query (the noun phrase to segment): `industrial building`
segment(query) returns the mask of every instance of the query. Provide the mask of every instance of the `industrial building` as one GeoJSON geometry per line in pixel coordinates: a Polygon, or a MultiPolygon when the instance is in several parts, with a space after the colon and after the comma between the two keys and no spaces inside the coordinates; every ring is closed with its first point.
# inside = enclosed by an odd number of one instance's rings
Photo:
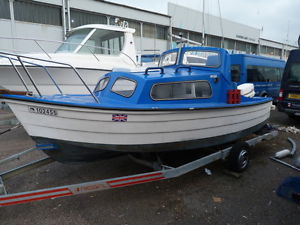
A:
{"type": "Polygon", "coordinates": [[[39,44],[48,51],[53,51],[57,46],[57,44],[50,45],[45,43],[37,43],[33,41],[30,43],[20,40],[13,40],[3,39],[3,37],[26,38],[45,40],[63,41],[68,30],[81,25],[94,23],[101,24],[114,24],[117,18],[128,21],[128,26],[135,29],[135,44],[138,52],[142,54],[153,53],[160,53],[175,46],[175,42],[180,35],[184,40],[187,39],[190,45],[201,43],[208,46],[223,47],[234,53],[240,53],[257,54],[275,57],[285,59],[291,49],[297,47],[261,38],[259,29],[225,19],[221,19],[216,16],[205,14],[199,11],[171,3],[168,3],[168,14],[163,14],[146,10],[100,0],[0,0],[0,44],[0,48],[5,50],[14,49],[27,52],[34,52],[39,50],[39,44]]]}

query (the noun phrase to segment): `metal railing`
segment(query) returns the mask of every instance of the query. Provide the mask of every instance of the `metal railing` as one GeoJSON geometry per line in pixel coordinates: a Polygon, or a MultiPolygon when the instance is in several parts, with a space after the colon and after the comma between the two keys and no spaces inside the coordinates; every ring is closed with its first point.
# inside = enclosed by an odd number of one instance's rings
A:
{"type": "Polygon", "coordinates": [[[85,82],[79,72],[75,67],[70,64],[43,59],[25,56],[17,54],[9,53],[0,51],[0,58],[4,58],[8,59],[22,83],[25,87],[28,92],[30,90],[29,89],[25,81],[25,80],[20,72],[14,62],[15,61],[19,62],[21,67],[22,67],[30,81],[34,87],[40,97],[44,97],[43,96],[40,91],[32,76],[26,66],[26,64],[27,64],[43,68],[49,77],[60,93],[61,94],[63,95],[63,93],[59,86],[47,68],[48,67],[34,62],[26,61],[25,60],[31,60],[49,63],[58,65],[65,66],[72,69],[85,87],[92,96],[97,103],[99,103],[99,100],[94,94],[85,82]]]}
{"type": "MultiPolygon", "coordinates": [[[[36,44],[36,45],[50,60],[52,59],[50,53],[44,48],[42,46],[41,42],[52,43],[61,45],[64,44],[72,45],[77,46],[81,46],[81,48],[79,49],[86,48],[87,48],[92,55],[93,55],[96,60],[100,62],[99,55],[103,55],[101,54],[95,54],[92,49],[101,50],[105,50],[111,53],[111,52],[115,52],[119,54],[123,55],[129,59],[136,67],[137,65],[137,63],[127,54],[125,52],[114,49],[96,46],[78,43],[73,43],[62,41],[45,40],[41,39],[24,38],[16,37],[8,37],[0,36],[0,39],[9,40],[29,41],[30,41],[36,44]]],[[[19,53],[23,52],[15,49],[10,50],[14,52],[21,52],[19,53]]],[[[58,46],[58,47],[54,53],[58,53],[57,50],[58,50],[60,46],[58,46]]],[[[79,53],[69,52],[70,53],[78,54],[79,53]]],[[[10,49],[6,49],[6,51],[8,50],[10,49]]],[[[29,53],[31,52],[26,52],[29,53]]]]}

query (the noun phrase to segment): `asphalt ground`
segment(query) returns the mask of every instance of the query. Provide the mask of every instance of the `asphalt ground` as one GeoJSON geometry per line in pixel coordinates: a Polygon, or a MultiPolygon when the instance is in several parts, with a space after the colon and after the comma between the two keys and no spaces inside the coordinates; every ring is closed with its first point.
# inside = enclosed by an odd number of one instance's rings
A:
{"type": "MultiPolygon", "coordinates": [[[[300,134],[292,134],[280,131],[279,136],[272,140],[260,143],[251,149],[251,163],[249,168],[238,178],[227,174],[221,160],[205,167],[211,171],[212,175],[207,175],[204,167],[177,178],[115,189],[79,195],[70,197],[53,199],[0,208],[0,225],[8,225],[31,224],[36,225],[69,224],[90,225],[94,224],[113,225],[186,225],[213,224],[236,225],[240,224],[271,225],[281,224],[294,225],[300,224],[300,205],[276,196],[276,189],[287,176],[299,176],[299,172],[274,162],[268,158],[276,152],[285,148],[290,148],[287,137],[293,138],[300,147],[300,134]]],[[[135,163],[126,157],[121,157],[109,160],[90,163],[72,164],[63,164],[56,162],[32,171],[17,176],[6,182],[8,192],[18,192],[69,184],[140,173],[149,171],[149,169],[135,163]]],[[[28,136],[22,127],[0,135],[0,159],[35,145],[28,136]]],[[[300,120],[290,120],[285,114],[272,110],[270,123],[283,126],[295,126],[300,128],[300,120]]],[[[43,152],[36,152],[15,162],[0,167],[2,171],[44,156],[43,152]]],[[[291,163],[294,159],[284,159],[291,163]]],[[[0,131],[6,128],[1,126],[0,131]]],[[[300,150],[296,153],[300,156],[300,150]]]]}

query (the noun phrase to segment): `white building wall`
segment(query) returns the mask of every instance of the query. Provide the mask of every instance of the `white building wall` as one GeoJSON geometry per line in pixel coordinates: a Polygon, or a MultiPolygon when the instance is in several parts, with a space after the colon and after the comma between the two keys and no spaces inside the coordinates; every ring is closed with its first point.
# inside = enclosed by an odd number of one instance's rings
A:
{"type": "MultiPolygon", "coordinates": [[[[1,19],[0,20],[0,28],[1,26],[0,33],[0,37],[12,37],[13,35],[11,27],[12,27],[11,20],[1,19]]],[[[11,40],[5,39],[0,38],[0,50],[5,51],[7,51],[13,49],[13,44],[11,40]]]]}
{"type": "MultiPolygon", "coordinates": [[[[258,43],[260,33],[259,29],[255,28],[231,21],[224,19],[223,18],[220,22],[220,18],[212,15],[205,14],[204,20],[205,26],[205,33],[208,34],[222,37],[221,26],[221,22],[223,26],[224,37],[227,38],[253,43],[258,43]]],[[[203,28],[202,23],[203,25],[203,13],[199,11],[189,8],[177,5],[172,3],[168,3],[168,13],[172,18],[172,26],[178,28],[202,33],[203,28]]]]}
{"type": "MultiPolygon", "coordinates": [[[[29,39],[36,39],[54,41],[63,41],[63,30],[61,26],[57,26],[40,24],[25,22],[16,21],[12,25],[11,20],[6,20],[2,19],[4,20],[0,20],[0,37],[9,37],[29,39]]],[[[4,39],[0,38],[0,49],[5,50],[11,50],[16,49],[19,53],[36,52],[43,52],[40,48],[34,41],[30,40],[12,40],[4,39]]],[[[42,41],[38,41],[38,42],[46,52],[52,52],[57,49],[60,44],[51,42],[42,41]]]]}
{"type": "Polygon", "coordinates": [[[70,7],[79,9],[84,10],[91,11],[103,14],[110,15],[118,17],[129,18],[135,20],[147,22],[167,26],[171,25],[170,24],[170,17],[167,15],[149,12],[142,10],[131,8],[126,7],[121,5],[105,2],[92,0],[84,0],[84,4],[82,0],[70,0],[70,7]]]}

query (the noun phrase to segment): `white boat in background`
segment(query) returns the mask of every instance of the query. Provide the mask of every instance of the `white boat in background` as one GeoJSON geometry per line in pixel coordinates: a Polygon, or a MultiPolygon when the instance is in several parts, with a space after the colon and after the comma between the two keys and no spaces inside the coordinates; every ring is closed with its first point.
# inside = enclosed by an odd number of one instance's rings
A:
{"type": "MultiPolygon", "coordinates": [[[[59,48],[53,53],[48,53],[42,49],[44,53],[23,54],[24,56],[55,61],[72,65],[79,71],[82,77],[91,89],[94,88],[100,76],[115,69],[120,70],[134,71],[138,70],[137,59],[137,55],[134,42],[133,34],[135,30],[130,28],[117,26],[98,24],[91,24],[78,27],[72,30],[67,36],[67,40],[61,44],[59,48]]],[[[74,78],[73,70],[66,66],[44,62],[42,65],[47,67],[47,69],[53,77],[64,93],[73,94],[82,94],[86,93],[86,89],[82,85],[81,81],[74,78]]],[[[7,58],[0,55],[0,84],[5,88],[18,91],[25,91],[24,86],[22,82],[16,74],[15,70],[7,58]]],[[[36,61],[27,59],[24,63],[36,83],[41,89],[45,95],[54,94],[58,94],[57,90],[43,68],[41,68],[41,62],[37,65],[36,61]]],[[[27,79],[26,73],[18,61],[14,61],[16,67],[23,76],[29,89],[34,90],[31,81],[27,79]]]]}

